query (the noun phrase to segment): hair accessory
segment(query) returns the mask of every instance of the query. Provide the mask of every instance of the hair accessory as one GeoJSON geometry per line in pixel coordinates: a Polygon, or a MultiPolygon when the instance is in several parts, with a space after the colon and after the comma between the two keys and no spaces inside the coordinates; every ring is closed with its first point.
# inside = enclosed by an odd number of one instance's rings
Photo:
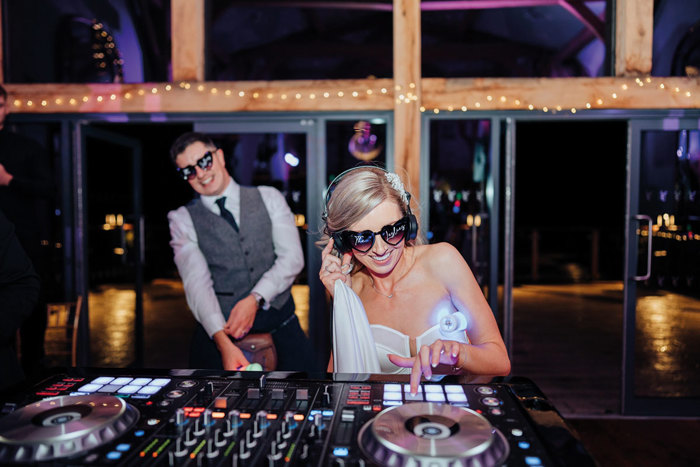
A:
{"type": "Polygon", "coordinates": [[[409,200],[408,196],[400,177],[396,173],[386,172],[385,175],[387,180],[392,186],[400,195],[403,202],[408,206],[409,200]]]}

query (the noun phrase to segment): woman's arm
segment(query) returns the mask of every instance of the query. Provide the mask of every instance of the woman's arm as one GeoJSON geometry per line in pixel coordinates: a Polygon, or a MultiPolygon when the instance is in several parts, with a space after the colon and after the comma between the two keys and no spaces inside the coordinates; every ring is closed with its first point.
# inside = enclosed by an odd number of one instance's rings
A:
{"type": "Polygon", "coordinates": [[[428,260],[433,274],[446,288],[456,309],[467,317],[467,334],[470,344],[460,344],[456,362],[454,366],[466,372],[474,374],[507,375],[510,371],[510,361],[493,313],[484,296],[482,291],[471,270],[462,256],[453,246],[447,243],[435,244],[435,252],[428,260]]]}
{"type": "Polygon", "coordinates": [[[429,250],[422,256],[427,275],[436,279],[445,287],[455,308],[467,318],[467,333],[469,344],[448,340],[437,340],[430,345],[422,345],[415,357],[406,358],[395,355],[388,356],[395,365],[405,367],[412,367],[410,381],[412,393],[416,392],[422,374],[429,380],[433,373],[461,373],[495,375],[507,375],[510,371],[510,361],[493,314],[480,288],[469,267],[459,252],[451,244],[441,243],[428,246],[429,250]]]}

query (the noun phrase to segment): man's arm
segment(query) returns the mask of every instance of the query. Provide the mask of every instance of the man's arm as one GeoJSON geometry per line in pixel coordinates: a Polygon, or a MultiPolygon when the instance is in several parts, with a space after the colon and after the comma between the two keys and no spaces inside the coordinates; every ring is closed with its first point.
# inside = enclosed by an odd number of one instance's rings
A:
{"type": "Polygon", "coordinates": [[[210,338],[218,331],[224,330],[225,321],[218,300],[214,291],[212,278],[205,258],[199,247],[195,229],[190,214],[184,206],[168,213],[168,217],[171,236],[170,244],[174,252],[174,261],[182,279],[188,305],[197,321],[203,326],[210,338]]]}

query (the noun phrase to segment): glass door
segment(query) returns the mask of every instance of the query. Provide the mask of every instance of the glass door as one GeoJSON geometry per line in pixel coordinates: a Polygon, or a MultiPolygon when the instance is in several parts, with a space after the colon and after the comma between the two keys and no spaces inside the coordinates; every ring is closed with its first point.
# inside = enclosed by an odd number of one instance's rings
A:
{"type": "Polygon", "coordinates": [[[700,199],[697,194],[700,183],[700,134],[698,120],[666,119],[653,121],[631,121],[630,126],[630,140],[626,246],[624,343],[623,356],[623,413],[630,414],[700,416],[700,373],[697,366],[700,359],[698,340],[700,336],[700,199]]]}
{"type": "Polygon", "coordinates": [[[424,146],[421,170],[429,176],[422,178],[421,197],[423,212],[423,225],[427,226],[424,232],[429,243],[449,242],[460,251],[471,269],[499,323],[503,325],[503,320],[498,315],[498,288],[499,174],[501,123],[498,119],[437,118],[431,117],[424,126],[424,146]]]}
{"type": "Polygon", "coordinates": [[[85,349],[96,349],[89,354],[89,364],[102,367],[123,366],[124,360],[138,367],[143,363],[143,308],[144,236],[142,206],[141,165],[141,142],[106,129],[83,125],[79,127],[81,147],[81,156],[75,169],[78,185],[76,231],[83,234],[76,239],[76,250],[81,257],[78,261],[78,284],[82,284],[81,294],[88,297],[86,311],[81,318],[80,341],[85,349]],[[90,338],[90,328],[109,331],[99,334],[99,341],[90,338]]]}

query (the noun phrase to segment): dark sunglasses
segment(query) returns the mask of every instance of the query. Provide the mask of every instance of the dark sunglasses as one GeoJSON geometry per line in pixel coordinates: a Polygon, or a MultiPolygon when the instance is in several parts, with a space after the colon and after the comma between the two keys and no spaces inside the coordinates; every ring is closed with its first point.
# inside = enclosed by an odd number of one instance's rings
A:
{"type": "Polygon", "coordinates": [[[340,233],[342,237],[343,243],[360,252],[366,253],[373,247],[376,235],[380,235],[387,244],[394,246],[398,245],[406,236],[408,228],[408,215],[393,224],[384,226],[380,231],[374,232],[367,230],[360,232],[356,232],[347,230],[340,233]]]}
{"type": "MultiPolygon", "coordinates": [[[[200,159],[196,161],[196,166],[203,170],[206,170],[210,169],[213,163],[213,153],[215,151],[207,151],[200,159]]],[[[195,165],[189,165],[185,167],[178,167],[177,170],[183,179],[184,180],[189,180],[193,179],[196,175],[196,169],[195,165]]]]}

